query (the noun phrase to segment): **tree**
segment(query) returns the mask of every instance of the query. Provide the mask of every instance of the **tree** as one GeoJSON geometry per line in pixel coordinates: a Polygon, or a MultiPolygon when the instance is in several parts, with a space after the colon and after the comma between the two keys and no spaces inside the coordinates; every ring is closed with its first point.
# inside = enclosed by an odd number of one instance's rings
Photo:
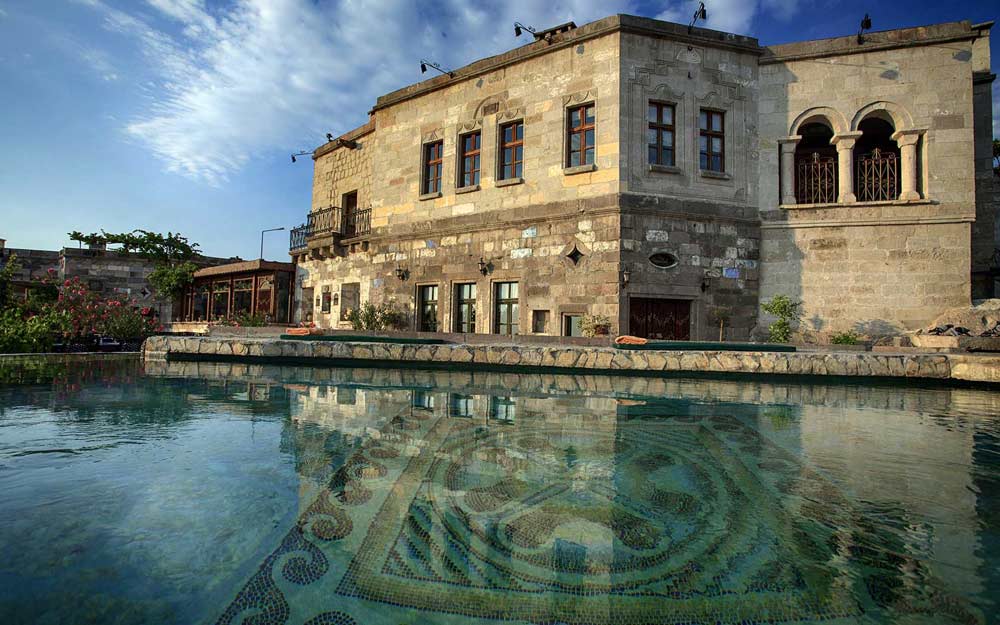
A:
{"type": "Polygon", "coordinates": [[[11,290],[11,284],[16,273],[20,268],[20,263],[18,262],[16,254],[12,253],[6,262],[0,266],[0,311],[6,309],[12,297],[11,290]]]}
{"type": "Polygon", "coordinates": [[[797,319],[800,313],[801,302],[795,302],[785,295],[777,295],[770,300],[762,303],[761,306],[764,311],[779,318],[768,326],[769,335],[768,342],[785,343],[790,341],[792,332],[791,322],[797,319]]]}
{"type": "Polygon", "coordinates": [[[198,244],[189,242],[187,238],[179,234],[170,232],[165,235],[139,229],[124,233],[108,233],[103,230],[99,233],[84,234],[77,231],[69,233],[69,239],[90,245],[118,245],[116,251],[123,256],[135,255],[153,262],[155,268],[148,278],[158,296],[174,298],[182,294],[185,288],[193,282],[193,275],[198,266],[192,261],[200,255],[198,244]]]}

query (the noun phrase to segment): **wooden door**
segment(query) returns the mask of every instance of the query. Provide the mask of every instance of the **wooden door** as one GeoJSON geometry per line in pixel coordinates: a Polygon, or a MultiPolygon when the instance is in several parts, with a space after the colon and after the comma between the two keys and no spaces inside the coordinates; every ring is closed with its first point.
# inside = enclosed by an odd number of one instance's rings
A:
{"type": "Polygon", "coordinates": [[[629,334],[636,336],[652,339],[675,340],[690,340],[690,301],[652,298],[630,298],[629,305],[629,334]]]}

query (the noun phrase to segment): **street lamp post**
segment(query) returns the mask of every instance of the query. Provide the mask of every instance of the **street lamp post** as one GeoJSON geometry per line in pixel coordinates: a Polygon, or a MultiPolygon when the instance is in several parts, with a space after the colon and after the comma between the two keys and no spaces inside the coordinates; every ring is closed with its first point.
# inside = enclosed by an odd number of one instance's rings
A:
{"type": "Polygon", "coordinates": [[[278,231],[282,231],[286,229],[283,227],[277,227],[279,228],[266,229],[261,231],[260,259],[263,260],[263,254],[264,234],[267,232],[278,231]]]}

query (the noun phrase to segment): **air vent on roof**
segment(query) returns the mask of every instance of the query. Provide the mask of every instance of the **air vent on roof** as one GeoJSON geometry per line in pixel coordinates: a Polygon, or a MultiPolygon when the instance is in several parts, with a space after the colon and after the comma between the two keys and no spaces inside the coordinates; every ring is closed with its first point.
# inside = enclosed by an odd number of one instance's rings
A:
{"type": "Polygon", "coordinates": [[[549,40],[554,36],[560,34],[576,29],[577,27],[575,23],[571,21],[546,30],[533,33],[533,35],[536,41],[544,39],[549,40]]]}

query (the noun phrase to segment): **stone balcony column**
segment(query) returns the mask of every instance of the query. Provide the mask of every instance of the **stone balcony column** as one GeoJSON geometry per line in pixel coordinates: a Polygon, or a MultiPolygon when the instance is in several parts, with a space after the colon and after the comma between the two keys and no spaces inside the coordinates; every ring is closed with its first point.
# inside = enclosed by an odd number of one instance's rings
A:
{"type": "Polygon", "coordinates": [[[780,175],[781,179],[780,200],[780,205],[789,205],[796,204],[795,189],[795,149],[802,136],[795,135],[778,139],[780,150],[780,175]]]}
{"type": "Polygon", "coordinates": [[[836,146],[838,157],[838,203],[853,203],[857,201],[853,188],[853,149],[857,138],[862,136],[862,132],[848,132],[833,136],[830,142],[836,146]]]}
{"type": "Polygon", "coordinates": [[[891,138],[896,141],[900,151],[900,171],[901,187],[900,200],[920,200],[921,196],[917,190],[917,161],[916,146],[921,134],[920,130],[901,130],[894,133],[891,138]]]}

